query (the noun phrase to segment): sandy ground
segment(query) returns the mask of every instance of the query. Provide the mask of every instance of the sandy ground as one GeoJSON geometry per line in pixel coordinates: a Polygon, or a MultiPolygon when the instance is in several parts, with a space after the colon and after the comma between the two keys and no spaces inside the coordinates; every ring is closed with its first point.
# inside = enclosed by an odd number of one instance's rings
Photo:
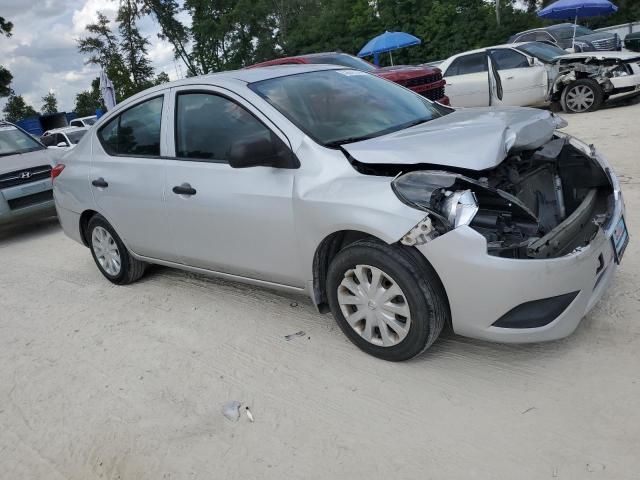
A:
{"type": "Polygon", "coordinates": [[[139,284],[116,288],[101,277],[86,249],[65,237],[54,220],[0,231],[0,479],[313,479],[348,478],[413,479],[640,479],[640,164],[640,104],[568,117],[568,131],[598,145],[607,154],[623,180],[632,240],[612,289],[569,339],[546,344],[509,346],[473,341],[446,332],[430,351],[409,363],[389,364],[361,353],[345,339],[329,315],[317,315],[309,300],[162,268],[154,268],[139,284]],[[221,415],[221,404],[233,398],[251,406],[255,424],[244,416],[236,424],[221,415]],[[302,330],[307,334],[286,342],[283,336],[302,330]]]}

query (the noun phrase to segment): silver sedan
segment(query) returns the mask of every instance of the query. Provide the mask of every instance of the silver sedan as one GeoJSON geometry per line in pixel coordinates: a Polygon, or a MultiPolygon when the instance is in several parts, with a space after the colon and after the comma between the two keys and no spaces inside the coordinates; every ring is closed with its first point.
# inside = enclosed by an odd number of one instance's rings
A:
{"type": "Polygon", "coordinates": [[[311,65],[260,68],[185,79],[146,90],[111,110],[54,171],[54,194],[59,217],[66,234],[89,248],[100,272],[112,283],[127,284],[141,278],[148,263],[165,265],[294,292],[307,292],[320,312],[331,312],[348,338],[362,350],[386,360],[407,360],[431,346],[446,324],[461,335],[504,342],[529,342],[557,339],[571,333],[609,285],[628,241],[620,186],[611,168],[595,149],[557,131],[565,122],[547,111],[519,108],[453,110],[431,102],[398,85],[366,73],[339,67],[311,65]]]}

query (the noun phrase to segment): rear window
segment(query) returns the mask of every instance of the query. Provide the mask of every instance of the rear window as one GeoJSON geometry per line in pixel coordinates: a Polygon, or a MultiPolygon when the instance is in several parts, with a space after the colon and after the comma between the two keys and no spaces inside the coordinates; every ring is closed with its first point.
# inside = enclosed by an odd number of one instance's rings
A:
{"type": "Polygon", "coordinates": [[[101,142],[108,154],[115,155],[150,156],[160,156],[160,135],[163,95],[140,103],[128,109],[107,123],[98,133],[101,142]]]}
{"type": "MultiPolygon", "coordinates": [[[[565,28],[556,29],[554,32],[558,37],[564,40],[572,39],[574,35],[574,27],[567,27],[565,28]]],[[[578,37],[592,34],[594,32],[588,28],[581,26],[576,26],[575,36],[578,37]]]]}
{"type": "Polygon", "coordinates": [[[0,126],[0,156],[6,156],[16,154],[24,153],[32,151],[45,149],[43,148],[45,147],[29,135],[12,125],[8,125],[4,126],[0,126]]]}
{"type": "Polygon", "coordinates": [[[306,57],[305,59],[308,63],[315,64],[325,64],[338,65],[356,69],[359,70],[369,72],[377,69],[375,66],[366,61],[359,58],[344,54],[336,54],[332,55],[322,55],[306,57]]]}

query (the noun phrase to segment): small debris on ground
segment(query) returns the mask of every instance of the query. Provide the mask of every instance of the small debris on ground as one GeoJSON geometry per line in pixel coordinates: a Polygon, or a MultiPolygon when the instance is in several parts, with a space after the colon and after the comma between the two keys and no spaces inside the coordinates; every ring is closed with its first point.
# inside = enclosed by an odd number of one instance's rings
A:
{"type": "Polygon", "coordinates": [[[531,406],[533,407],[530,407],[522,412],[521,413],[521,414],[525,414],[538,408],[534,407],[536,406],[531,406]]]}
{"type": "Polygon", "coordinates": [[[286,341],[289,341],[296,337],[301,337],[306,335],[304,331],[299,331],[293,334],[285,335],[285,337],[284,337],[286,341]]]}
{"type": "Polygon", "coordinates": [[[298,303],[296,302],[291,302],[290,305],[290,307],[294,307],[294,308],[298,306],[298,303]]]}
{"type": "Polygon", "coordinates": [[[224,404],[222,410],[223,415],[228,419],[232,421],[237,422],[240,416],[239,409],[241,405],[240,401],[234,400],[233,401],[229,401],[224,404]]]}
{"type": "Polygon", "coordinates": [[[253,415],[248,406],[246,408],[245,406],[245,411],[248,418],[252,423],[254,422],[254,418],[253,415]]]}

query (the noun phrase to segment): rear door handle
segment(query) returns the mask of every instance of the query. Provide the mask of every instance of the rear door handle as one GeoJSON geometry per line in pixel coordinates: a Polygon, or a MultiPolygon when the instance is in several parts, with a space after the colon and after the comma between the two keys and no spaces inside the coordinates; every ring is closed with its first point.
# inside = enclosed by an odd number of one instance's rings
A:
{"type": "Polygon", "coordinates": [[[196,189],[192,188],[190,184],[188,183],[184,183],[178,186],[174,186],[172,190],[175,194],[183,195],[187,195],[189,196],[194,195],[197,193],[196,189]]]}
{"type": "Polygon", "coordinates": [[[99,188],[107,188],[108,186],[108,182],[105,181],[104,178],[101,177],[92,181],[92,185],[99,188]]]}

